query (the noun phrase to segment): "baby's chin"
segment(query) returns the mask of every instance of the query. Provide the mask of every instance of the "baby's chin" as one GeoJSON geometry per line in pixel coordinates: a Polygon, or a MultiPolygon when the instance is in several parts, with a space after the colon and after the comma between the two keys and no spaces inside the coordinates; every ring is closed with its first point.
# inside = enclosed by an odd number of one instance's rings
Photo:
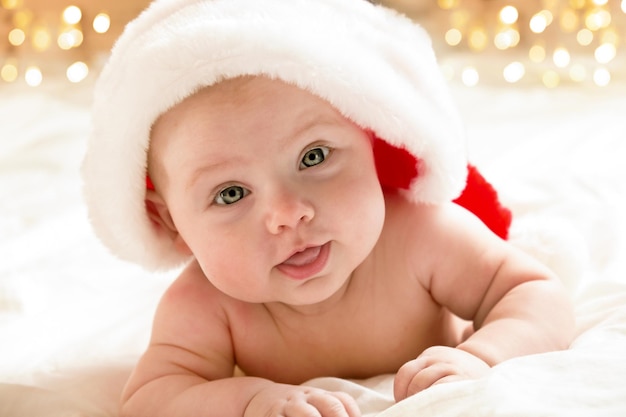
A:
{"type": "Polygon", "coordinates": [[[320,314],[333,309],[342,303],[347,293],[351,279],[351,275],[347,275],[343,279],[336,277],[331,278],[327,275],[311,279],[304,283],[288,297],[285,298],[281,301],[277,301],[301,313],[308,314],[320,314]]]}

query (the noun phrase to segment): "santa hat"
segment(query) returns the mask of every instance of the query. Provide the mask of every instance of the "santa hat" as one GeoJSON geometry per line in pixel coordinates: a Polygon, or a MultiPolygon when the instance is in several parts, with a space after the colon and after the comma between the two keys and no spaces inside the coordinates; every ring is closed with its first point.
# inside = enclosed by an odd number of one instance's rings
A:
{"type": "Polygon", "coordinates": [[[382,186],[397,189],[411,202],[440,203],[456,199],[466,185],[467,165],[463,128],[437,65],[429,38],[421,27],[393,10],[360,0],[157,0],[125,28],[96,84],[93,111],[93,129],[83,167],[86,200],[93,226],[100,239],[117,255],[152,269],[172,267],[184,261],[167,235],[157,231],[147,216],[145,204],[147,155],[151,126],[160,115],[201,88],[227,79],[245,75],[261,75],[295,85],[326,100],[344,115],[378,137],[373,150],[382,186]]]}

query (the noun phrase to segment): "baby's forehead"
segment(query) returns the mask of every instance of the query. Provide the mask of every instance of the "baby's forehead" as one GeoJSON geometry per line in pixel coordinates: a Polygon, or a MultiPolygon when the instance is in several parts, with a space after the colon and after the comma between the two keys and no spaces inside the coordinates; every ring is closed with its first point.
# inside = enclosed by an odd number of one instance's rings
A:
{"type": "Polygon", "coordinates": [[[181,103],[203,96],[215,96],[227,101],[236,102],[251,98],[265,91],[275,92],[277,94],[281,94],[288,90],[297,90],[300,94],[315,97],[317,96],[305,89],[279,79],[275,79],[262,75],[246,75],[230,78],[226,78],[207,86],[198,86],[192,94],[182,100],[181,103]]]}
{"type": "Polygon", "coordinates": [[[208,110],[212,107],[220,106],[235,105],[240,104],[246,101],[246,97],[250,97],[259,89],[258,82],[253,82],[260,77],[244,76],[234,78],[226,79],[208,86],[200,86],[192,93],[164,111],[155,119],[151,126],[149,147],[154,148],[156,144],[155,141],[159,139],[161,135],[156,134],[167,125],[184,123],[185,117],[197,106],[201,105],[203,109],[208,110]]]}
{"type": "MultiPolygon", "coordinates": [[[[278,126],[287,129],[300,125],[301,130],[316,125],[334,125],[354,124],[326,100],[307,90],[281,80],[260,76],[243,76],[226,79],[212,85],[199,87],[196,91],[160,115],[154,123],[151,130],[150,148],[157,146],[157,142],[162,143],[174,132],[181,132],[196,126],[207,127],[209,119],[221,121],[222,131],[230,131],[238,125],[244,124],[249,117],[256,118],[258,114],[266,114],[267,124],[274,120],[280,120],[278,126]]],[[[214,130],[220,123],[209,125],[214,130]]]]}
{"type": "Polygon", "coordinates": [[[260,76],[238,76],[240,77],[227,78],[208,86],[199,86],[193,94],[185,100],[204,95],[212,95],[219,96],[222,98],[229,98],[232,100],[236,100],[239,98],[255,94],[261,88],[268,88],[265,86],[269,83],[275,84],[279,82],[278,80],[269,80],[268,78],[260,76]]]}
{"type": "Polygon", "coordinates": [[[254,96],[264,84],[260,77],[252,76],[242,76],[223,80],[211,85],[205,86],[198,86],[193,92],[176,103],[161,113],[154,122],[153,126],[158,124],[164,119],[171,116],[180,116],[196,103],[202,102],[206,104],[209,98],[214,105],[240,104],[245,102],[247,98],[254,96]]]}
{"type": "Polygon", "coordinates": [[[260,75],[248,75],[225,79],[208,86],[200,86],[191,94],[162,113],[153,123],[152,130],[165,119],[176,120],[180,123],[190,111],[199,106],[205,111],[220,109],[227,113],[231,110],[235,110],[245,106],[263,111],[262,105],[256,108],[254,106],[257,102],[262,102],[264,97],[272,97],[276,99],[282,99],[300,104],[305,102],[307,106],[345,118],[338,109],[325,99],[305,89],[278,79],[273,79],[260,75]]]}

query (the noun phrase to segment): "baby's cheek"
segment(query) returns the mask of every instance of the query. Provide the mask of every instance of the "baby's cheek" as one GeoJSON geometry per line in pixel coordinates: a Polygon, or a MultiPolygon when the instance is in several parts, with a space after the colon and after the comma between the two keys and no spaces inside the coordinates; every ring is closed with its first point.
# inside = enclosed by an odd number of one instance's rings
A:
{"type": "Polygon", "coordinates": [[[258,286],[265,282],[263,275],[270,267],[265,263],[261,263],[262,259],[270,259],[263,254],[263,246],[254,247],[250,240],[243,237],[239,239],[225,239],[221,242],[205,250],[201,259],[197,258],[205,275],[213,285],[228,296],[245,301],[254,302],[254,298],[260,290],[258,286]]]}
{"type": "Polygon", "coordinates": [[[365,251],[371,250],[377,242],[383,227],[385,215],[385,203],[384,196],[379,184],[376,176],[373,175],[368,178],[361,178],[358,187],[353,185],[350,192],[341,197],[345,199],[345,203],[348,208],[346,212],[345,222],[349,224],[351,228],[351,235],[354,236],[354,242],[361,242],[365,251]]]}

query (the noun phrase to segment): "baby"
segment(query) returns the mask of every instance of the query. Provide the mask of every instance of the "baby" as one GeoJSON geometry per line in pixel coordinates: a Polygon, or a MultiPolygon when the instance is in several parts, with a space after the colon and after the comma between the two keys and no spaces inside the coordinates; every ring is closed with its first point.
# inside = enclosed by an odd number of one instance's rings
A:
{"type": "Polygon", "coordinates": [[[567,348],[573,334],[573,315],[562,285],[552,272],[505,241],[468,210],[453,202],[466,184],[466,164],[459,127],[423,32],[407,19],[361,0],[160,0],[130,25],[116,46],[96,90],[94,129],[84,166],[87,202],[98,235],[119,255],[154,268],[186,264],[158,305],[149,346],[137,365],[122,395],[123,416],[292,416],[355,417],[361,415],[353,397],[299,385],[314,377],[362,378],[395,372],[394,395],[397,402],[437,383],[482,377],[495,364],[517,356],[567,348]]]}

